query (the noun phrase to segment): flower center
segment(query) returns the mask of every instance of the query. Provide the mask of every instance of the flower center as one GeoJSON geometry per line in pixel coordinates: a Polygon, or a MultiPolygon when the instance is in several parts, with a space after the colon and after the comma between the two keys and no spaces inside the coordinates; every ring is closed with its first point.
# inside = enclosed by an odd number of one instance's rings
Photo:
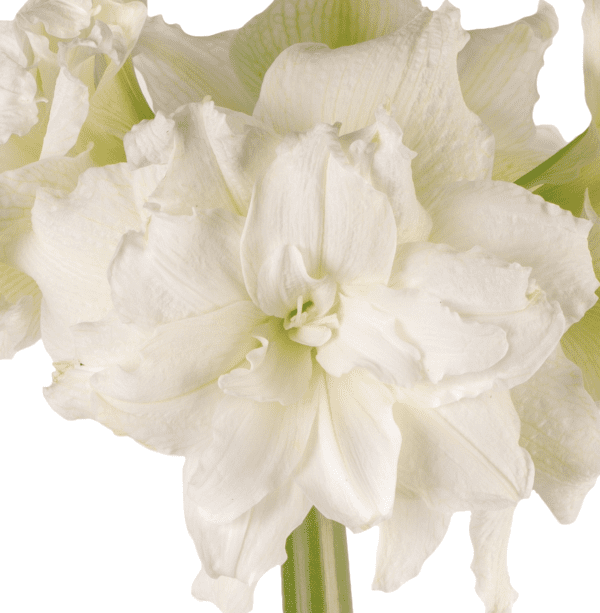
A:
{"type": "Polygon", "coordinates": [[[337,328],[339,324],[338,319],[336,314],[319,314],[318,310],[314,302],[311,299],[305,300],[301,294],[297,299],[297,304],[296,308],[289,312],[283,321],[283,328],[288,331],[288,337],[293,341],[304,345],[316,347],[321,346],[329,340],[332,334],[332,329],[337,328]]]}

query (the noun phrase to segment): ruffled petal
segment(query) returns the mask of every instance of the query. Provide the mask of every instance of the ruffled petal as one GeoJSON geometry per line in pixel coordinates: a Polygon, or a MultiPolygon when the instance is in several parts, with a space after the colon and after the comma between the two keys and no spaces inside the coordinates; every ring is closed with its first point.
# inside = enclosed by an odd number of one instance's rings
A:
{"type": "Polygon", "coordinates": [[[113,302],[122,317],[139,324],[151,326],[196,316],[248,298],[242,278],[239,251],[240,239],[244,219],[223,209],[200,212],[193,210],[191,216],[175,216],[158,213],[153,214],[145,232],[131,232],[124,236],[111,264],[109,276],[113,302]]]}
{"type": "Polygon", "coordinates": [[[192,595],[197,599],[201,601],[209,601],[216,605],[222,613],[249,613],[253,607],[253,600],[255,585],[250,585],[229,577],[222,576],[215,579],[211,578],[204,570],[201,570],[194,580],[192,587],[192,595]]]}
{"type": "Polygon", "coordinates": [[[467,41],[467,36],[460,26],[459,11],[447,3],[434,13],[426,9],[401,29],[371,41],[332,50],[325,46],[306,43],[294,45],[281,53],[266,73],[253,115],[283,134],[292,131],[306,131],[319,122],[331,124],[341,121],[341,133],[346,134],[374,123],[376,109],[383,103],[391,102],[392,116],[403,131],[405,145],[418,154],[413,164],[417,195],[443,183],[464,179],[468,180],[490,178],[493,159],[493,139],[481,120],[467,108],[461,92],[456,65],[456,55],[467,41]]]}
{"type": "Polygon", "coordinates": [[[494,28],[469,31],[470,39],[458,56],[458,71],[465,102],[471,110],[477,113],[494,134],[496,147],[493,178],[512,182],[553,155],[566,144],[556,129],[549,126],[536,127],[533,122],[533,108],[539,97],[536,86],[538,72],[543,64],[543,55],[558,30],[558,19],[551,5],[541,0],[537,13],[513,23],[494,28]]]}
{"type": "Polygon", "coordinates": [[[510,393],[522,423],[521,434],[521,444],[532,456],[536,470],[534,487],[561,523],[570,523],[576,519],[586,494],[593,487],[600,472],[600,410],[585,390],[580,370],[566,358],[559,346],[553,354],[527,382],[512,389],[510,393]]]}
{"type": "Polygon", "coordinates": [[[390,515],[393,506],[396,478],[396,464],[400,446],[401,436],[392,416],[393,397],[387,389],[363,371],[355,370],[340,379],[328,376],[318,377],[315,401],[318,414],[305,457],[297,472],[295,480],[310,501],[323,515],[345,525],[355,532],[365,530],[390,515]]]}
{"type": "Polygon", "coordinates": [[[372,588],[386,592],[394,591],[406,582],[419,574],[423,564],[439,545],[447,532],[452,513],[440,511],[431,508],[420,498],[411,498],[397,491],[392,517],[381,522],[379,529],[379,541],[377,551],[376,571],[372,588]]]}
{"type": "Polygon", "coordinates": [[[134,51],[134,65],[141,73],[148,87],[155,111],[161,111],[166,114],[175,112],[179,106],[203,99],[206,95],[210,95],[217,105],[250,114],[255,101],[240,81],[233,68],[230,58],[230,49],[236,31],[229,31],[206,37],[196,37],[186,34],[179,25],[166,24],[161,15],[148,18],[134,51]]]}
{"type": "Polygon", "coordinates": [[[508,391],[490,391],[476,398],[463,400],[432,409],[404,403],[396,404],[394,408],[395,419],[402,434],[402,444],[398,464],[398,489],[410,496],[420,497],[428,506],[444,512],[501,508],[529,496],[533,484],[534,468],[529,454],[519,446],[520,423],[508,391]]]}
{"type": "Polygon", "coordinates": [[[422,8],[419,0],[404,0],[400,2],[392,0],[345,0],[341,1],[315,0],[308,2],[301,0],[275,0],[270,6],[235,33],[230,54],[236,73],[255,102],[258,98],[263,78],[270,65],[283,50],[297,43],[306,42],[322,42],[332,49],[378,38],[394,31],[408,23],[422,8]]]}
{"type": "Polygon", "coordinates": [[[462,251],[478,246],[508,262],[515,262],[532,268],[532,276],[546,293],[549,300],[559,302],[568,325],[578,321],[596,302],[595,290],[600,286],[594,274],[587,239],[591,226],[591,222],[576,218],[571,214],[518,186],[502,182],[465,182],[443,187],[431,194],[428,209],[435,223],[430,238],[431,242],[446,243],[462,251]]]}
{"type": "Polygon", "coordinates": [[[271,255],[287,245],[295,245],[302,254],[307,274],[317,280],[329,274],[339,283],[364,282],[387,282],[395,251],[396,232],[394,217],[387,197],[370,185],[346,160],[336,134],[335,126],[319,125],[306,134],[291,136],[280,147],[276,158],[255,188],[242,243],[242,257],[244,276],[248,290],[253,299],[257,301],[257,289],[261,268],[271,255]]]}
{"type": "Polygon", "coordinates": [[[523,267],[517,263],[508,263],[475,247],[465,252],[457,251],[447,245],[417,242],[399,246],[389,286],[395,289],[411,289],[426,288],[428,293],[439,298],[448,307],[461,314],[507,313],[525,309],[528,305],[527,293],[529,289],[531,269],[523,267]]]}
{"type": "Polygon", "coordinates": [[[291,480],[265,497],[253,507],[229,523],[215,523],[206,521],[198,511],[196,503],[187,494],[187,484],[196,471],[196,460],[192,457],[188,457],[184,467],[184,508],[187,526],[195,544],[205,572],[215,579],[222,575],[230,577],[249,584],[255,584],[270,568],[283,564],[287,558],[285,546],[287,538],[294,529],[302,523],[311,506],[299,487],[291,480]]]}
{"type": "Polygon", "coordinates": [[[517,592],[512,588],[508,574],[507,559],[508,544],[515,506],[510,506],[505,509],[494,511],[472,511],[469,531],[474,550],[474,558],[471,566],[476,578],[475,590],[485,604],[486,613],[511,613],[513,604],[518,596],[517,592]]]}
{"type": "Polygon", "coordinates": [[[80,32],[89,26],[92,15],[92,0],[28,0],[18,13],[16,19],[17,25],[26,30],[34,29],[36,24],[42,23],[49,34],[61,38],[72,38],[78,36],[80,32]]]}
{"type": "Polygon", "coordinates": [[[175,120],[159,112],[153,120],[144,120],[132,127],[131,131],[126,134],[123,140],[128,163],[134,167],[139,168],[153,164],[167,164],[170,160],[174,148],[175,132],[175,120]]]}
{"type": "Polygon", "coordinates": [[[312,374],[312,363],[311,350],[307,347],[291,341],[284,332],[279,320],[272,318],[268,322],[254,329],[252,335],[261,342],[262,346],[249,352],[246,357],[251,368],[237,368],[219,378],[219,387],[226,393],[234,396],[253,399],[262,402],[278,402],[284,406],[297,402],[306,394],[312,374]]]}
{"type": "Polygon", "coordinates": [[[23,136],[27,134],[32,127],[38,120],[38,109],[36,101],[37,91],[37,86],[35,78],[27,69],[28,62],[21,43],[19,34],[13,22],[0,22],[0,145],[4,145],[12,134],[23,136]]]}
{"type": "Polygon", "coordinates": [[[314,380],[311,388],[304,398],[295,404],[282,407],[279,402],[263,403],[243,398],[238,398],[221,392],[211,405],[213,413],[211,427],[212,441],[197,459],[194,472],[190,473],[187,490],[189,498],[197,505],[197,512],[205,521],[228,524],[248,511],[269,494],[286,484],[304,455],[315,418],[320,390],[314,380]]]}

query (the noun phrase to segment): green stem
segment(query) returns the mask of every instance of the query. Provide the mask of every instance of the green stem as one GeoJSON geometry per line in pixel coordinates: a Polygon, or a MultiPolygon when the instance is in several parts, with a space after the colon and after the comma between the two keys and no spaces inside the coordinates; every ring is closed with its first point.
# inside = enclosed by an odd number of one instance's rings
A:
{"type": "Polygon", "coordinates": [[[346,533],[346,528],[342,525],[326,518],[313,507],[302,524],[291,533],[286,542],[287,560],[282,568],[283,613],[352,613],[352,603],[346,533]]]}

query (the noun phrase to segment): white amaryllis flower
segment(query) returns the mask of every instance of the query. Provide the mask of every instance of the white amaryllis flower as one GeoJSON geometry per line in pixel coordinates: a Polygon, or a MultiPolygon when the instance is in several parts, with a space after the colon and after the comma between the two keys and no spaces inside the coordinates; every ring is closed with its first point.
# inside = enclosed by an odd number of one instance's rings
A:
{"type": "MultiPolygon", "coordinates": [[[[140,116],[140,108],[150,110],[144,100],[134,98],[126,81],[133,76],[133,68],[126,63],[146,19],[146,2],[132,0],[28,0],[17,14],[15,20],[0,22],[0,204],[2,211],[0,222],[1,244],[4,250],[11,250],[15,240],[22,240],[31,228],[30,212],[38,187],[70,191],[75,188],[80,173],[91,166],[124,161],[122,137],[141,118],[153,116],[150,112],[140,116]]],[[[18,350],[31,344],[39,338],[41,298],[40,289],[28,275],[7,264],[5,255],[0,266],[0,358],[10,358],[18,350]]]]}
{"type": "Polygon", "coordinates": [[[446,4],[439,12],[420,11],[401,28],[379,38],[336,49],[304,44],[287,47],[267,69],[253,117],[215,107],[211,101],[191,104],[138,126],[125,140],[129,164],[86,171],[72,193],[39,190],[33,211],[34,231],[11,252],[11,263],[47,286],[48,300],[70,315],[43,333],[57,363],[55,383],[46,393],[51,406],[67,417],[92,417],[158,451],[184,455],[185,517],[203,563],[193,592],[229,611],[249,610],[253,586],[267,569],[285,561],[284,541],[312,506],[357,531],[379,523],[381,534],[375,586],[389,591],[413,576],[442,539],[452,512],[471,509],[478,590],[489,610],[508,611],[514,598],[504,559],[514,504],[530,493],[535,470],[535,486],[558,517],[570,521],[600,469],[597,408],[584,389],[578,370],[559,353],[559,339],[595,302],[596,281],[587,242],[590,224],[512,184],[491,180],[494,152],[489,130],[464,102],[455,59],[466,41],[455,10],[446,4]],[[84,321],[91,289],[113,315],[66,329],[69,322],[84,321]],[[100,266],[128,228],[109,270],[110,287],[100,279],[100,266]],[[114,207],[105,208],[99,187],[114,181],[114,207]],[[83,245],[93,245],[89,260],[73,262],[83,245]],[[98,272],[85,286],[81,280],[88,265],[98,272]]]}

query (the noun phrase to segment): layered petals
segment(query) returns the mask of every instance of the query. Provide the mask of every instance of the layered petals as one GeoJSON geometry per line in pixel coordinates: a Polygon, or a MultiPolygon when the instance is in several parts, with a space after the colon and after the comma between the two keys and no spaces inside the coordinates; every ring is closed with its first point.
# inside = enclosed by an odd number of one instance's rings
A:
{"type": "Polygon", "coordinates": [[[475,590],[484,603],[486,613],[511,613],[513,604],[519,595],[511,586],[507,566],[507,556],[508,544],[514,511],[514,505],[505,509],[493,511],[472,511],[469,530],[474,551],[473,561],[471,566],[476,578],[475,590]]]}
{"type": "Polygon", "coordinates": [[[33,29],[37,23],[42,23],[48,33],[59,38],[72,38],[78,36],[80,32],[89,26],[92,14],[92,0],[28,0],[17,15],[17,23],[24,29],[33,29]]]}
{"type": "Polygon", "coordinates": [[[445,186],[430,195],[428,210],[434,221],[431,237],[432,242],[445,243],[459,250],[467,250],[477,246],[508,262],[517,262],[532,269],[531,274],[550,299],[559,302],[568,326],[577,321],[594,305],[597,299],[595,292],[599,284],[594,274],[587,239],[591,226],[590,222],[580,219],[518,186],[501,182],[461,182],[450,186],[445,186]]]}
{"type": "Polygon", "coordinates": [[[494,28],[469,31],[469,41],[458,55],[458,70],[462,91],[468,107],[477,114],[492,131],[495,139],[494,178],[511,182],[520,177],[550,157],[566,144],[554,126],[535,126],[532,117],[534,106],[539,97],[536,86],[537,75],[543,64],[543,56],[558,29],[558,19],[551,5],[542,0],[537,13],[513,23],[494,28]]]}
{"type": "Polygon", "coordinates": [[[449,525],[452,513],[437,510],[429,507],[421,498],[408,496],[398,490],[396,497],[392,517],[381,522],[379,529],[379,541],[377,550],[376,571],[372,588],[386,592],[394,591],[406,582],[419,574],[423,564],[443,540],[449,525]]]}
{"type": "Polygon", "coordinates": [[[187,484],[195,472],[195,458],[186,458],[184,469],[184,505],[187,527],[194,541],[205,572],[216,579],[220,576],[232,577],[247,584],[254,584],[272,567],[283,564],[287,558],[285,546],[287,537],[303,521],[311,506],[299,487],[291,480],[265,497],[253,507],[229,523],[215,523],[206,521],[198,511],[196,503],[187,495],[187,484]]]}
{"type": "Polygon", "coordinates": [[[600,471],[600,409],[585,390],[580,370],[566,358],[559,345],[553,354],[529,380],[511,390],[511,396],[522,423],[521,444],[532,456],[536,470],[534,487],[561,523],[569,523],[575,520],[587,493],[595,483],[600,471]]]}
{"type": "Polygon", "coordinates": [[[325,46],[305,43],[292,46],[281,53],[266,73],[254,116],[272,126],[280,133],[303,131],[320,122],[341,123],[341,133],[346,134],[371,124],[380,105],[387,102],[391,104],[392,116],[403,131],[405,145],[418,154],[413,164],[417,194],[425,192],[435,186],[449,181],[482,179],[491,177],[493,149],[493,139],[478,117],[468,109],[463,99],[456,68],[456,55],[468,40],[459,23],[459,12],[446,2],[435,14],[425,9],[403,27],[378,39],[332,50],[325,46]]]}
{"type": "Polygon", "coordinates": [[[195,579],[192,586],[192,595],[197,599],[201,601],[208,601],[214,604],[224,613],[248,613],[252,610],[253,604],[253,599],[255,586],[231,578],[226,576],[221,576],[215,579],[211,577],[202,569],[195,579]]]}
{"type": "Polygon", "coordinates": [[[398,489],[407,495],[420,498],[431,508],[448,513],[465,510],[502,508],[528,496],[532,488],[534,473],[533,464],[528,453],[519,446],[520,423],[508,391],[491,391],[472,399],[465,399],[433,409],[420,407],[401,402],[394,407],[395,418],[403,438],[398,464],[398,489]]]}
{"type": "Polygon", "coordinates": [[[315,378],[315,401],[317,414],[304,459],[298,469],[295,480],[311,503],[324,515],[347,526],[355,532],[367,529],[389,515],[393,507],[396,476],[395,464],[400,446],[401,436],[392,416],[393,397],[388,390],[363,371],[357,369],[339,379],[321,374],[315,378]]]}

